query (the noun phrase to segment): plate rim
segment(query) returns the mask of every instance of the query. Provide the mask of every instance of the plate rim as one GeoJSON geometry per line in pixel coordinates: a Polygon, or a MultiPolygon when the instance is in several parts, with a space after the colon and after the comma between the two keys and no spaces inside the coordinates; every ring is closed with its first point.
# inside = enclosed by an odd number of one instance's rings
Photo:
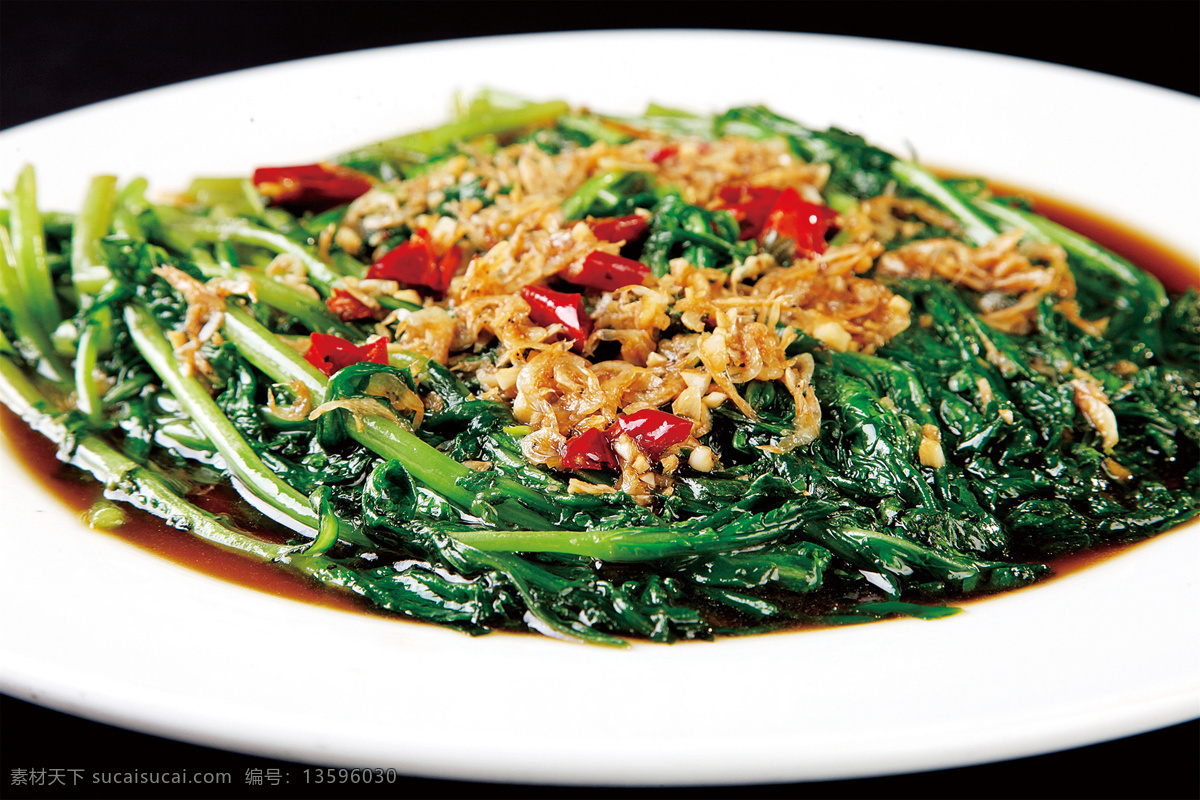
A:
{"type": "MultiPolygon", "coordinates": [[[[477,42],[482,39],[510,41],[515,38],[535,37],[540,38],[559,38],[585,35],[626,34],[637,33],[636,31],[621,30],[617,31],[590,31],[570,33],[536,33],[448,40],[366,50],[315,57],[245,69],[206,78],[202,78],[147,90],[113,100],[86,106],[0,131],[0,142],[15,132],[50,122],[60,121],[64,118],[77,116],[81,112],[92,110],[100,106],[110,107],[115,103],[178,90],[187,85],[210,82],[217,79],[241,76],[262,71],[285,69],[298,64],[319,61],[323,62],[342,57],[405,49],[459,45],[465,42],[477,42]]],[[[1172,90],[1140,83],[1128,79],[1094,73],[1073,67],[1000,54],[968,50],[938,45],[907,43],[888,40],[866,39],[858,37],[824,34],[807,34],[783,32],[762,32],[768,36],[818,38],[830,40],[847,40],[857,42],[885,42],[900,49],[914,48],[948,50],[972,56],[1017,61],[1042,67],[1098,76],[1106,81],[1118,81],[1181,97],[1188,97],[1172,90]]],[[[1168,718],[1167,723],[1194,718],[1199,704],[1194,700],[1200,697],[1200,690],[1195,686],[1191,686],[1189,696],[1193,701],[1190,709],[1176,701],[1175,715],[1184,714],[1177,719],[1168,718]]],[[[0,688],[15,686],[14,677],[19,681],[19,669],[16,675],[11,671],[11,664],[0,660],[0,688]]],[[[37,688],[30,685],[18,690],[21,694],[15,696],[24,696],[37,702],[55,707],[53,698],[48,703],[44,688],[39,699],[34,699],[37,694],[37,688]]],[[[714,29],[699,31],[684,29],[670,29],[670,32],[685,34],[718,34],[731,33],[739,35],[752,36],[757,32],[745,31],[722,31],[714,29]]],[[[885,772],[866,772],[854,775],[840,775],[837,777],[864,777],[877,774],[894,774],[900,771],[916,771],[953,765],[941,764],[932,766],[920,766],[913,769],[898,770],[890,769],[885,772]]],[[[85,716],[95,716],[73,707],[65,692],[59,698],[59,708],[85,716]]],[[[1169,717],[1166,711],[1144,712],[1143,717],[1161,719],[1169,717]]],[[[665,29],[646,29],[644,33],[663,34],[665,29]]],[[[174,738],[189,738],[176,731],[166,734],[174,738]]],[[[104,720],[120,725],[126,724],[115,717],[104,720]]],[[[519,775],[523,780],[536,780],[536,775],[519,775]]],[[[447,777],[446,772],[428,773],[434,777],[447,777]]],[[[149,726],[138,724],[138,730],[147,730],[149,726]]],[[[745,776],[736,776],[736,782],[744,782],[745,776]]],[[[1015,757],[1032,753],[1017,753],[1006,757],[1015,757]]],[[[673,781],[672,785],[687,785],[673,781]]],[[[462,777],[459,773],[448,777],[462,777]]],[[[712,779],[706,779],[704,783],[712,783],[712,779]]],[[[683,646],[690,647],[698,646],[689,644],[683,646]]],[[[477,777],[484,778],[489,776],[483,775],[477,777]]],[[[1200,108],[1200,101],[1195,105],[1200,108]]],[[[992,759],[984,758],[981,762],[992,759]]],[[[890,625],[897,623],[884,623],[890,625]]]]}

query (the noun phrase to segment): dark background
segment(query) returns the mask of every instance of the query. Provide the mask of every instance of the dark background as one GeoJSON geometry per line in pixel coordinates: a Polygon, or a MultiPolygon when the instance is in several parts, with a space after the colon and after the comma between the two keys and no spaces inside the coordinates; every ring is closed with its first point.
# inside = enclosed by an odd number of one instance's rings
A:
{"type": "MultiPolygon", "coordinates": [[[[351,50],[414,42],[510,33],[599,28],[672,27],[802,31],[930,43],[1013,55],[1109,73],[1197,95],[1200,91],[1200,2],[891,2],[646,2],[642,0],[584,0],[577,2],[289,2],[262,0],[190,2],[73,2],[0,0],[0,129],[130,92],[246,67],[351,50]]],[[[713,55],[717,58],[754,58],[752,53],[713,55]]],[[[916,95],[914,102],[935,102],[935,97],[916,95]]],[[[1122,110],[1113,109],[1116,124],[1122,110]]]]}
{"type": "MultiPolygon", "coordinates": [[[[1003,53],[1105,72],[1200,96],[1200,2],[1048,2],[957,3],[789,2],[507,2],[332,3],[316,2],[28,2],[1,0],[0,5],[0,129],[138,90],[251,66],[363,48],[422,41],[535,31],[659,27],[787,30],[912,41],[1003,53]]],[[[14,788],[10,780],[14,769],[154,770],[231,771],[234,789],[168,792],[128,786],[107,796],[145,797],[475,797],[507,793],[512,787],[402,777],[378,791],[345,785],[335,788],[302,785],[302,765],[198,747],[113,728],[0,696],[0,796],[41,798],[106,796],[94,786],[14,788]],[[289,786],[244,786],[245,770],[275,768],[291,774],[289,786]]],[[[734,789],[656,790],[662,796],[857,797],[1200,797],[1200,721],[1134,737],[1050,755],[967,768],[885,778],[734,789]]],[[[521,796],[610,796],[613,790],[518,787],[521,796]]],[[[1121,109],[1112,109],[1114,124],[1120,124],[1121,109]]],[[[933,93],[914,101],[938,102],[933,93]]],[[[716,57],[754,58],[751,53],[716,57]]]]}

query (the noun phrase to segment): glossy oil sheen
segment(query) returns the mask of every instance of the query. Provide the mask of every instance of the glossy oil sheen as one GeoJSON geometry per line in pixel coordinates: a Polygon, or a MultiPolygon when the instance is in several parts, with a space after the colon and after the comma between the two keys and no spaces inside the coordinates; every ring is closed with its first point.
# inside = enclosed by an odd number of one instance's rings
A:
{"type": "MultiPolygon", "coordinates": [[[[213,577],[278,596],[344,610],[370,610],[354,596],[325,588],[300,575],[217,545],[172,527],[159,518],[122,504],[127,522],[118,528],[98,531],[108,533],[149,552],[213,577]]],[[[0,405],[0,425],[16,460],[36,478],[41,485],[80,517],[81,524],[86,524],[87,511],[103,497],[103,486],[89,475],[58,460],[56,445],[23,423],[5,406],[0,405]]],[[[267,538],[275,538],[276,526],[230,493],[219,491],[200,497],[188,497],[198,506],[213,514],[226,517],[248,530],[259,530],[267,538]]]]}
{"type": "MultiPolygon", "coordinates": [[[[221,547],[185,533],[144,512],[127,508],[127,522],[119,528],[104,531],[140,548],[178,564],[234,584],[281,597],[336,609],[373,614],[379,613],[355,596],[322,586],[282,568],[221,547]]],[[[1019,194],[1033,200],[1035,211],[1099,243],[1158,277],[1170,293],[1179,293],[1190,287],[1200,288],[1200,267],[1197,263],[1119,223],[1054,198],[993,184],[998,194],[1019,194]]],[[[16,460],[32,473],[47,490],[79,515],[82,523],[87,510],[102,497],[102,486],[85,474],[58,461],[54,444],[22,423],[5,407],[0,406],[0,427],[11,444],[16,460]]],[[[274,525],[226,492],[191,499],[210,512],[231,517],[250,529],[259,524],[274,529],[274,525]]],[[[1141,543],[1106,545],[1051,560],[1052,579],[1075,573],[1141,543]]],[[[995,595],[986,595],[954,601],[959,604],[987,599],[995,595]]]]}
{"type": "Polygon", "coordinates": [[[1020,194],[1033,200],[1036,212],[1103,245],[1158,278],[1169,293],[1181,293],[1191,286],[1200,289],[1200,263],[1175,250],[1155,241],[1120,223],[1075,205],[1051,197],[1013,189],[994,184],[997,193],[1020,194]]]}

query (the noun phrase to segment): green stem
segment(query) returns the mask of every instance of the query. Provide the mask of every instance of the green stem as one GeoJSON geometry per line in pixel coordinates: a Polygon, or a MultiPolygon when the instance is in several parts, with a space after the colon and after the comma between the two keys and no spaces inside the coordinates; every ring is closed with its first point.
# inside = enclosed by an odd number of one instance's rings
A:
{"type": "Polygon", "coordinates": [[[23,298],[34,321],[47,334],[56,330],[62,319],[45,250],[45,242],[42,216],[37,206],[35,174],[32,166],[26,165],[19,174],[10,214],[12,245],[16,261],[16,271],[23,298]]]}
{"type": "Polygon", "coordinates": [[[148,183],[145,178],[136,178],[128,183],[119,193],[116,199],[116,205],[113,212],[113,229],[115,233],[134,239],[144,240],[146,236],[138,217],[149,205],[144,196],[148,183]]]}
{"type": "Polygon", "coordinates": [[[335,160],[342,163],[365,162],[384,160],[411,160],[414,155],[426,157],[437,155],[457,142],[470,140],[488,134],[495,134],[548,124],[569,110],[569,105],[561,100],[512,108],[487,110],[436,128],[387,139],[339,156],[335,160]]]}
{"type": "Polygon", "coordinates": [[[329,500],[330,492],[330,487],[322,485],[314,496],[317,500],[320,522],[317,535],[308,547],[298,554],[305,557],[321,556],[337,543],[341,529],[341,524],[333,511],[329,500]]]}
{"type": "Polygon", "coordinates": [[[891,172],[904,186],[934,202],[957,219],[963,230],[964,237],[977,246],[982,246],[997,236],[997,230],[978,215],[961,195],[926,169],[912,162],[899,160],[894,160],[890,166],[891,172]]]}
{"type": "Polygon", "coordinates": [[[973,201],[976,207],[1009,227],[1023,230],[1025,235],[1036,241],[1059,244],[1080,262],[1080,266],[1113,278],[1128,290],[1130,297],[1126,299],[1131,310],[1140,316],[1138,322],[1152,328],[1168,304],[1166,293],[1160,282],[1125,259],[1109,251],[1087,238],[1037,214],[1014,208],[995,201],[981,198],[973,201]]]}
{"type": "Polygon", "coordinates": [[[47,377],[56,382],[69,381],[69,372],[55,352],[47,332],[35,320],[20,283],[17,260],[8,229],[0,225],[0,303],[8,312],[24,356],[36,365],[47,377]]]}
{"type": "MultiPolygon", "coordinates": [[[[846,159],[865,168],[869,161],[871,170],[884,170],[906,188],[927,198],[954,216],[962,227],[965,236],[976,245],[982,245],[994,238],[997,232],[990,224],[976,213],[961,195],[926,169],[911,161],[904,161],[885,151],[867,145],[858,137],[832,128],[826,132],[815,131],[762,107],[743,107],[731,110],[718,119],[718,128],[723,129],[732,122],[746,123],[766,132],[771,132],[788,137],[795,151],[809,161],[834,163],[846,159]]],[[[840,197],[839,202],[844,205],[846,200],[840,197]]]]}
{"type": "MultiPolygon", "coordinates": [[[[347,433],[361,444],[382,457],[400,461],[416,480],[434,490],[462,509],[470,511],[479,499],[475,493],[457,483],[471,474],[471,470],[430,445],[402,426],[384,418],[366,417],[361,420],[362,427],[347,425],[347,433]]],[[[225,335],[249,362],[277,382],[285,383],[298,380],[304,384],[312,396],[314,405],[319,405],[324,399],[327,379],[291,348],[281,344],[276,336],[241,309],[229,307],[225,315],[225,335]]],[[[535,511],[511,500],[498,505],[501,518],[514,525],[536,529],[549,527],[547,520],[535,511]]],[[[544,507],[547,501],[542,495],[512,482],[504,482],[503,490],[511,497],[544,507]]]]}
{"type": "Polygon", "coordinates": [[[766,543],[797,528],[810,513],[797,504],[764,514],[745,514],[719,527],[692,528],[676,527],[653,527],[582,531],[556,530],[485,530],[453,531],[450,535],[463,543],[486,552],[539,552],[578,555],[614,562],[632,563],[708,555],[766,543]]]}
{"type": "Polygon", "coordinates": [[[61,416],[50,412],[51,403],[10,359],[0,356],[0,400],[32,427],[59,445],[73,441],[69,463],[90,473],[105,486],[107,496],[125,501],[166,520],[173,526],[183,528],[213,543],[264,559],[274,560],[284,556],[294,548],[262,541],[223,525],[213,516],[180,498],[165,479],[121,454],[96,436],[89,434],[78,436],[65,424],[61,416]]]}
{"type": "Polygon", "coordinates": [[[261,247],[278,254],[287,254],[296,257],[304,264],[309,278],[325,295],[334,287],[340,285],[343,276],[313,254],[303,245],[278,232],[255,226],[242,220],[227,220],[217,221],[205,218],[186,218],[171,223],[171,228],[209,242],[232,242],[261,247]]]}
{"type": "Polygon", "coordinates": [[[524,552],[558,553],[584,556],[612,562],[640,562],[672,557],[693,556],[706,552],[702,544],[706,538],[703,533],[697,534],[695,539],[670,529],[626,529],[586,531],[536,530],[489,530],[479,529],[450,531],[451,536],[462,543],[486,552],[519,553],[524,552]]]}
{"type": "Polygon", "coordinates": [[[117,194],[115,176],[104,175],[93,178],[85,198],[82,211],[76,219],[72,235],[71,252],[71,275],[82,307],[86,304],[85,298],[95,295],[111,277],[111,273],[100,257],[98,241],[107,234],[112,224],[117,194]]]}
{"type": "Polygon", "coordinates": [[[572,220],[584,217],[592,206],[601,192],[614,186],[629,174],[624,170],[611,170],[593,176],[580,185],[578,189],[562,202],[561,209],[564,220],[572,220]]]}
{"type": "Polygon", "coordinates": [[[314,529],[318,527],[318,518],[310,508],[308,499],[283,481],[265,465],[214,401],[198,382],[180,373],[172,348],[151,314],[140,306],[132,305],[125,309],[125,321],[136,347],[163,383],[174,395],[183,409],[217,448],[231,472],[259,498],[301,524],[314,529]]]}
{"type": "Polygon", "coordinates": [[[360,332],[343,322],[327,308],[325,304],[297,289],[277,281],[265,275],[242,268],[197,261],[196,265],[207,278],[217,277],[248,281],[254,286],[254,293],[258,300],[299,321],[311,331],[341,336],[345,338],[358,337],[360,332]]]}
{"type": "Polygon", "coordinates": [[[78,408],[94,423],[100,422],[102,414],[102,401],[93,375],[96,365],[100,339],[102,335],[99,322],[94,320],[85,325],[78,343],[78,349],[75,361],[75,382],[78,408]]]}
{"type": "Polygon", "coordinates": [[[89,473],[104,486],[106,498],[125,502],[162,519],[173,528],[181,529],[220,547],[266,561],[284,565],[329,587],[366,597],[378,603],[394,585],[390,582],[379,586],[369,578],[320,555],[327,543],[319,537],[301,553],[296,546],[265,541],[223,524],[217,517],[197,507],[178,495],[168,480],[117,451],[97,436],[90,434],[79,435],[65,424],[63,415],[52,412],[53,405],[9,358],[0,356],[0,400],[26,423],[59,446],[71,443],[68,463],[89,473]]]}
{"type": "Polygon", "coordinates": [[[299,381],[308,389],[315,406],[323,402],[327,378],[290,347],[282,343],[276,335],[262,325],[243,309],[227,303],[223,330],[226,337],[252,365],[279,383],[299,381]]]}

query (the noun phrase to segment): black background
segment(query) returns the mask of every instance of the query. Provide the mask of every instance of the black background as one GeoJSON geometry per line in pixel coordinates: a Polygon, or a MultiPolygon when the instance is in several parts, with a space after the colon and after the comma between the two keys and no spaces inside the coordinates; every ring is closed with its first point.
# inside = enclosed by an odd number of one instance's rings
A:
{"type": "MultiPolygon", "coordinates": [[[[787,30],[904,40],[1004,53],[1109,73],[1200,96],[1200,3],[1048,2],[959,3],[787,2],[498,2],[342,3],[306,2],[30,2],[0,1],[0,129],[135,91],[250,66],[391,44],[533,31],[659,27],[787,30]]],[[[610,796],[614,790],[495,786],[403,776],[382,788],[304,786],[302,765],[198,747],[118,729],[0,696],[0,793],[7,797],[326,797],[379,796],[459,798],[514,793],[524,796],[610,796]],[[10,785],[13,769],[218,771],[232,772],[233,790],[140,791],[137,786],[110,793],[89,785],[23,788],[10,785]],[[278,768],[291,777],[288,786],[245,787],[245,770],[278,768]]],[[[1047,756],[937,772],[848,781],[758,787],[655,790],[662,796],[853,797],[1200,797],[1200,721],[1047,756]]],[[[1135,599],[1156,615],[1151,599],[1135,599]]],[[[917,101],[938,102],[934,93],[917,101]]],[[[1122,110],[1112,109],[1115,125],[1122,110]]]]}

